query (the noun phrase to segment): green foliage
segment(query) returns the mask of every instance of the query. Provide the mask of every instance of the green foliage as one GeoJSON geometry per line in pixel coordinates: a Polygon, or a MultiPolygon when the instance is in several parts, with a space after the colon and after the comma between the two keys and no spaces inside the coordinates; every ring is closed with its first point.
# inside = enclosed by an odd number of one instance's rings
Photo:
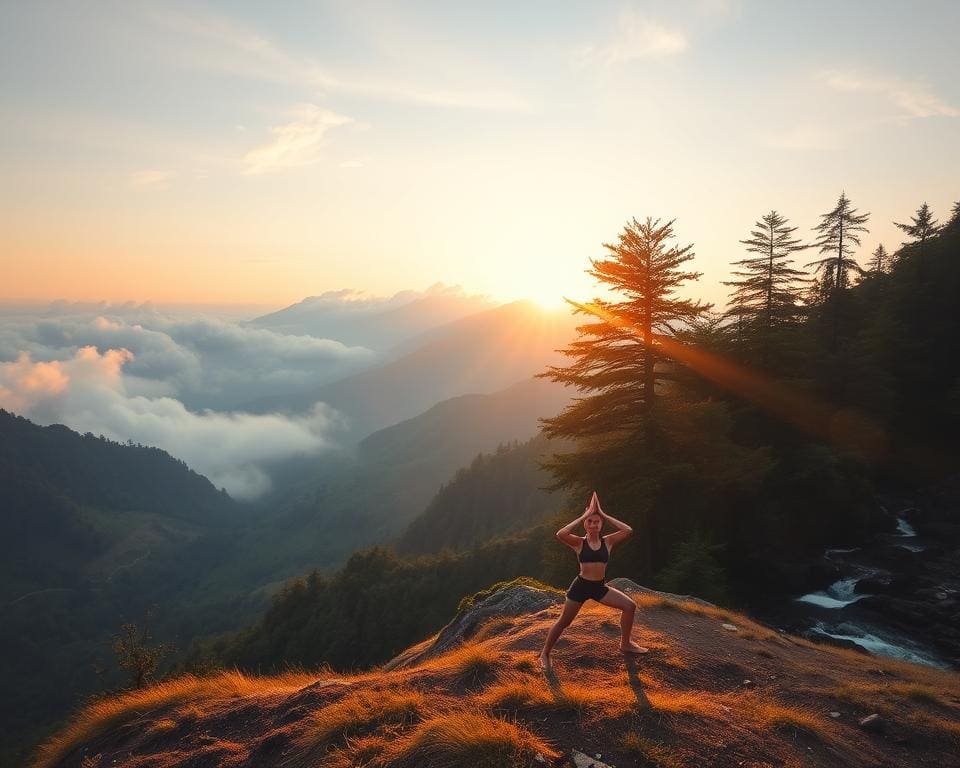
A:
{"type": "Polygon", "coordinates": [[[436,632],[452,618],[464,595],[472,594],[491,583],[515,578],[517,574],[530,573],[539,578],[539,556],[543,540],[553,534],[542,525],[513,538],[496,539],[463,554],[449,553],[406,559],[381,546],[353,554],[343,568],[328,578],[313,571],[307,578],[289,582],[274,600],[261,623],[243,632],[227,635],[194,647],[191,656],[214,655],[222,665],[252,670],[280,670],[292,665],[314,667],[326,662],[336,669],[351,669],[384,662],[406,648],[436,632]]]}
{"type": "Polygon", "coordinates": [[[830,211],[821,215],[821,222],[813,229],[819,233],[815,244],[819,249],[821,254],[830,254],[825,258],[811,262],[807,266],[814,266],[821,277],[822,282],[828,291],[843,290],[851,285],[849,273],[861,274],[861,269],[853,257],[853,245],[860,246],[860,233],[869,232],[864,225],[869,218],[869,214],[859,214],[842,192],[836,206],[830,211]]]}
{"type": "Polygon", "coordinates": [[[668,565],[657,573],[655,583],[659,589],[678,594],[690,594],[715,603],[723,604],[729,602],[729,593],[725,570],[718,561],[716,554],[724,549],[723,545],[714,543],[699,530],[695,530],[691,537],[674,546],[668,565]]]}
{"type": "Polygon", "coordinates": [[[542,522],[563,499],[560,494],[550,493],[542,488],[550,479],[538,464],[548,452],[558,447],[541,434],[527,441],[501,445],[494,453],[477,455],[468,467],[461,468],[450,481],[442,486],[421,515],[414,520],[396,543],[397,551],[404,554],[422,554],[440,551],[445,548],[460,552],[491,539],[516,533],[542,522]]]}
{"type": "Polygon", "coordinates": [[[792,236],[797,228],[788,226],[788,220],[773,210],[756,223],[749,239],[741,241],[754,256],[735,262],[740,269],[732,272],[739,279],[723,283],[734,288],[726,314],[736,320],[733,330],[740,359],[766,369],[773,363],[773,368],[780,368],[795,336],[795,332],[802,316],[800,301],[801,290],[806,282],[804,273],[792,267],[791,255],[810,247],[792,236]]]}
{"type": "Polygon", "coordinates": [[[128,674],[128,687],[132,689],[141,689],[154,681],[156,672],[161,660],[176,649],[170,644],[151,645],[152,637],[147,629],[131,622],[127,622],[122,625],[118,633],[113,635],[111,644],[118,666],[128,674]]]}

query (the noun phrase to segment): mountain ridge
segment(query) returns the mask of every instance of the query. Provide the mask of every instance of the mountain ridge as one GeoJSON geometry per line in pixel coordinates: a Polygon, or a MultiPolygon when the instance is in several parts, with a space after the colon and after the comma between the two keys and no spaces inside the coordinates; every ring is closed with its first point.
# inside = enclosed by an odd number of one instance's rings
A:
{"type": "Polygon", "coordinates": [[[615,652],[619,634],[614,610],[588,604],[556,645],[553,671],[544,676],[534,659],[563,598],[551,589],[521,583],[499,584],[465,605],[450,625],[467,628],[434,655],[424,654],[444,635],[444,629],[383,667],[354,672],[299,671],[262,679],[225,671],[204,677],[186,676],[89,705],[41,749],[35,768],[99,768],[119,763],[170,768],[183,765],[334,766],[409,768],[418,765],[589,765],[702,766],[836,766],[884,768],[923,764],[950,764],[960,737],[960,675],[811,643],[764,626],[743,615],[617,580],[639,607],[632,636],[651,650],[640,658],[615,652]]]}

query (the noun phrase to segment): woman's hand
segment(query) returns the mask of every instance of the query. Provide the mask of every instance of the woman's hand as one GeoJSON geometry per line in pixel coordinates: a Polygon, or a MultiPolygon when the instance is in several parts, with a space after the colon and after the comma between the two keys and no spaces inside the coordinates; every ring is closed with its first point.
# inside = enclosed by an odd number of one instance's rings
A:
{"type": "Polygon", "coordinates": [[[591,515],[595,513],[598,504],[596,494],[594,491],[590,500],[582,515],[581,516],[581,520],[584,520],[591,515]]]}
{"type": "Polygon", "coordinates": [[[596,491],[594,491],[591,498],[591,507],[595,513],[600,515],[603,519],[607,519],[606,515],[603,511],[600,505],[599,499],[596,491]]]}

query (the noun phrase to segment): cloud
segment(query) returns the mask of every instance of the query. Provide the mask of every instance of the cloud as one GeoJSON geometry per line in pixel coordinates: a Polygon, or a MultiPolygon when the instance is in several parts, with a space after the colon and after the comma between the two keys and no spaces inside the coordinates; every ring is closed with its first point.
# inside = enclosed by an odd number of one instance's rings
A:
{"type": "Polygon", "coordinates": [[[121,442],[129,440],[165,449],[238,499],[252,499],[268,491],[271,484],[264,465],[299,455],[318,453],[333,446],[336,434],[344,426],[342,417],[334,410],[318,402],[306,416],[292,417],[276,414],[258,415],[246,413],[191,412],[179,401],[170,397],[150,397],[128,393],[122,368],[135,357],[128,349],[109,349],[101,354],[94,346],[80,347],[72,357],[61,361],[42,362],[32,360],[29,353],[21,353],[15,362],[0,363],[0,407],[13,410],[41,424],[62,423],[80,432],[93,432],[121,442]]]}
{"type": "Polygon", "coordinates": [[[287,124],[271,128],[274,138],[271,142],[248,152],[244,158],[245,174],[257,174],[308,165],[318,161],[324,137],[330,128],[354,122],[352,118],[329,111],[312,104],[302,104],[295,108],[292,115],[295,119],[287,124]]]}
{"type": "Polygon", "coordinates": [[[191,409],[231,410],[267,396],[278,396],[305,391],[372,365],[378,358],[372,350],[359,346],[348,346],[334,340],[305,335],[295,335],[272,329],[205,316],[177,317],[137,305],[107,306],[97,304],[81,309],[57,305],[53,311],[0,317],[0,361],[15,361],[22,352],[28,352],[34,361],[47,362],[69,358],[82,347],[129,350],[134,356],[123,368],[127,390],[138,394],[175,396],[191,409]]]}
{"type": "Polygon", "coordinates": [[[617,32],[609,42],[599,46],[591,44],[582,47],[575,53],[575,59],[581,64],[599,63],[604,66],[614,66],[642,59],[665,58],[683,53],[688,48],[688,41],[684,32],[676,28],[671,28],[645,16],[632,9],[624,9],[618,17],[617,32]]]}
{"type": "Polygon", "coordinates": [[[947,103],[934,93],[932,87],[924,83],[907,81],[898,78],[868,77],[853,73],[832,71],[823,74],[823,78],[828,86],[836,90],[872,93],[877,94],[898,107],[910,118],[923,118],[937,116],[960,117],[960,110],[947,103]]]}

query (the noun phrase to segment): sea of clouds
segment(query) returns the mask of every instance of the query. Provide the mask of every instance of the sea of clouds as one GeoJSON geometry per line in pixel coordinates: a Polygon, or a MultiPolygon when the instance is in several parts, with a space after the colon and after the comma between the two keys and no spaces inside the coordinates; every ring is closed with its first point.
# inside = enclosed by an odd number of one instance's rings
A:
{"type": "Polygon", "coordinates": [[[306,335],[287,334],[251,325],[241,320],[192,311],[161,310],[149,305],[72,304],[60,302],[42,308],[8,307],[0,312],[0,407],[43,425],[61,423],[82,433],[90,432],[123,442],[128,440],[165,449],[238,499],[254,499],[271,488],[266,466],[302,454],[319,454],[336,446],[338,434],[345,426],[341,414],[319,402],[305,415],[246,413],[244,404],[263,397],[306,390],[373,365],[377,355],[369,349],[306,335]]]}

